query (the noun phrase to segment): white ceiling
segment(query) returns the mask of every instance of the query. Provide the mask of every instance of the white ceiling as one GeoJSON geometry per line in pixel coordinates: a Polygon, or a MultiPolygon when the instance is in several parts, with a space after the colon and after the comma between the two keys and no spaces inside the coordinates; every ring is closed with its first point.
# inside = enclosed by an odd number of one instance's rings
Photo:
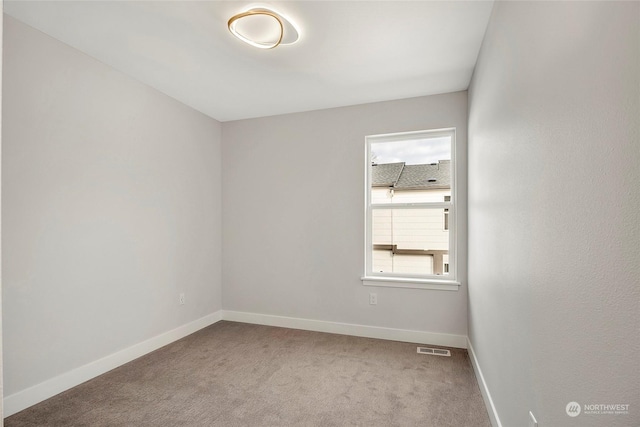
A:
{"type": "Polygon", "coordinates": [[[492,7],[493,1],[276,1],[267,3],[296,22],[301,29],[302,37],[299,43],[270,50],[256,49],[237,40],[228,31],[226,23],[229,18],[254,3],[235,1],[4,1],[4,9],[6,13],[208,115],[221,121],[233,120],[465,90],[468,86],[492,7]]]}

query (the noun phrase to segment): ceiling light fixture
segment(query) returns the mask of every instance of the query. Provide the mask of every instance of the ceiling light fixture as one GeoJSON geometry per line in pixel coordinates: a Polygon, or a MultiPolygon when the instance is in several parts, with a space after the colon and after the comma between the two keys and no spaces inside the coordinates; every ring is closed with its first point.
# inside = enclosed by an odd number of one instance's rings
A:
{"type": "Polygon", "coordinates": [[[300,37],[300,33],[296,25],[290,20],[274,10],[266,7],[254,7],[231,17],[228,22],[228,28],[233,35],[242,41],[252,46],[263,49],[271,49],[281,45],[289,45],[298,41],[300,37]]]}

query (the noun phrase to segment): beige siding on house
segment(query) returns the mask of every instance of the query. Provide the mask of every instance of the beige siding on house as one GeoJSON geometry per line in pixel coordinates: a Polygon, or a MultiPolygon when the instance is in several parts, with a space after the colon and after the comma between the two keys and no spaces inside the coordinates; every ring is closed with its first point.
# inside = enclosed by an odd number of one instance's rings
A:
{"type": "MultiPolygon", "coordinates": [[[[444,208],[416,208],[414,209],[372,209],[372,241],[374,245],[394,245],[399,250],[447,251],[449,247],[449,231],[444,229],[444,208]]],[[[434,274],[433,256],[424,254],[418,255],[394,254],[391,249],[373,250],[373,272],[391,272],[413,274],[434,274]]],[[[393,191],[388,188],[373,188],[371,194],[373,203],[404,203],[427,202],[443,202],[445,197],[451,194],[450,189],[435,190],[393,191]]],[[[444,254],[444,262],[448,262],[448,256],[444,254]]]]}
{"type": "Polygon", "coordinates": [[[387,250],[373,250],[373,260],[374,272],[400,272],[408,274],[433,274],[433,257],[429,256],[421,256],[392,254],[392,252],[387,250]]]}
{"type": "Polygon", "coordinates": [[[371,200],[372,204],[397,203],[444,202],[444,196],[451,196],[451,189],[415,190],[392,190],[387,187],[377,187],[372,189],[371,194],[371,200]]]}

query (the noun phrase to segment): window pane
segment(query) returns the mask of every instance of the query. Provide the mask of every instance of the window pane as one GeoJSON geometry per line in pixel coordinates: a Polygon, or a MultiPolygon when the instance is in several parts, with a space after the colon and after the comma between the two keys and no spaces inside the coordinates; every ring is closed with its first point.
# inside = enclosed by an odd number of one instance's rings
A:
{"type": "Polygon", "coordinates": [[[391,273],[420,274],[445,274],[445,262],[448,262],[449,232],[444,228],[445,209],[439,208],[422,208],[418,209],[372,209],[372,269],[374,273],[386,272],[391,273]]]}
{"type": "Polygon", "coordinates": [[[371,143],[371,204],[395,203],[442,202],[446,196],[451,196],[451,136],[442,137],[418,137],[409,140],[371,143]]]}

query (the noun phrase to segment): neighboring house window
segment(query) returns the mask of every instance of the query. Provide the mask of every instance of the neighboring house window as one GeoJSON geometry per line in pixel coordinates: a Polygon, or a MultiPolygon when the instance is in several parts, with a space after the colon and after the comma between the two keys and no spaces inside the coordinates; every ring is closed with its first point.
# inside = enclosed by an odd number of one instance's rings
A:
{"type": "Polygon", "coordinates": [[[365,277],[379,278],[455,280],[455,255],[454,250],[455,214],[454,159],[455,129],[367,136],[366,217],[366,260],[365,277]]]}
{"type": "MultiPolygon", "coordinates": [[[[449,209],[444,209],[443,226],[443,230],[449,231],[449,209]]],[[[451,198],[450,196],[444,196],[444,201],[446,202],[450,202],[451,198]]],[[[447,271],[446,271],[447,273],[449,272],[447,271]]]]}

